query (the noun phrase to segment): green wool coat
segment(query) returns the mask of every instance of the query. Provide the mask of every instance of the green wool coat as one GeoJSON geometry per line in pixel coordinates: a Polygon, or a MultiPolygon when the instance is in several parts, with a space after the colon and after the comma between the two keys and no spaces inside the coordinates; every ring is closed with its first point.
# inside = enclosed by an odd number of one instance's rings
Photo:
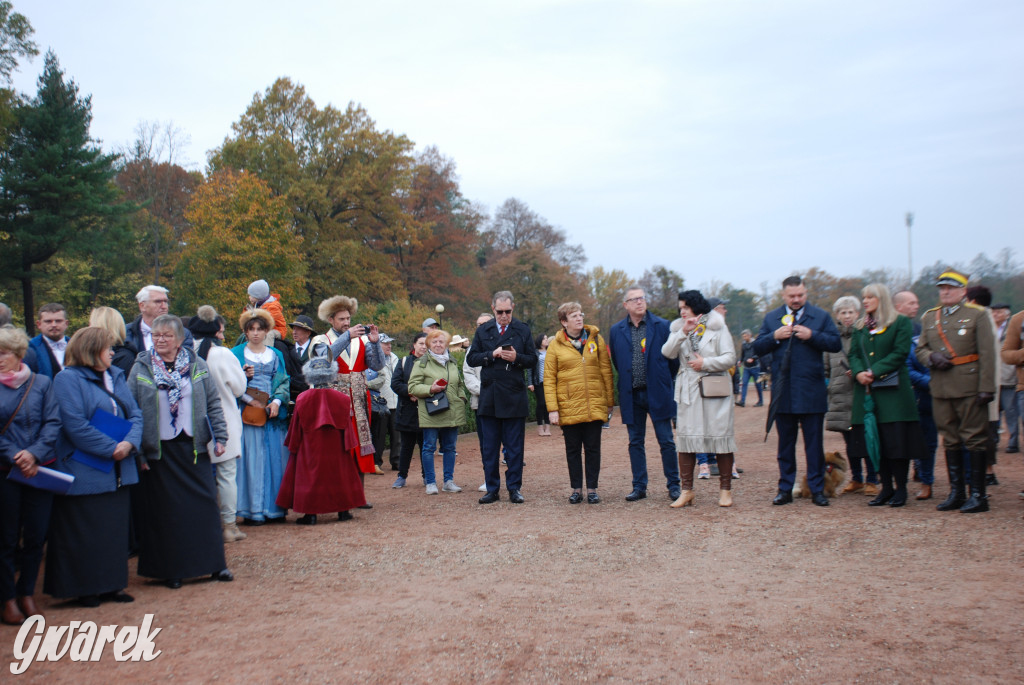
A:
{"type": "MultiPolygon", "coordinates": [[[[854,328],[848,356],[850,367],[854,380],[858,373],[871,369],[877,379],[894,371],[899,373],[899,386],[892,388],[877,388],[870,391],[875,403],[875,418],[880,423],[887,423],[919,420],[915,399],[906,364],[912,341],[912,323],[907,317],[900,315],[892,324],[879,333],[872,334],[865,328],[854,328]]],[[[852,425],[862,425],[864,421],[864,403],[866,396],[865,387],[855,380],[851,421],[852,425]]]]}
{"type": "Polygon", "coordinates": [[[466,421],[466,413],[467,393],[459,372],[458,364],[450,360],[446,366],[439,364],[428,352],[415,362],[408,383],[409,393],[421,399],[417,402],[420,428],[434,428],[461,427],[466,421]],[[426,400],[430,395],[430,386],[438,379],[447,379],[446,393],[449,401],[449,410],[432,415],[427,412],[426,400]]]}

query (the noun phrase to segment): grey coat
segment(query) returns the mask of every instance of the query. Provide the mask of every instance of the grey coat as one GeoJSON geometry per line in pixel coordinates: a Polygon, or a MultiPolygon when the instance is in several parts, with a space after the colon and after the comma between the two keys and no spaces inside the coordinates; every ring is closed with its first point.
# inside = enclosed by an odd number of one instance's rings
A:
{"type": "Polygon", "coordinates": [[[830,431],[844,432],[850,430],[854,383],[853,378],[847,374],[850,368],[848,358],[848,353],[852,337],[853,327],[839,326],[842,348],[841,352],[827,352],[824,356],[825,371],[829,380],[828,393],[828,408],[825,418],[826,429],[830,431]]]}
{"type": "MultiPolygon", "coordinates": [[[[189,374],[192,384],[192,409],[193,445],[195,454],[208,451],[206,445],[214,436],[209,435],[211,426],[218,443],[227,444],[228,431],[216,386],[206,363],[188,346],[183,347],[190,358],[189,374]]],[[[157,460],[161,458],[160,422],[159,417],[159,391],[156,386],[151,357],[146,350],[137,357],[127,384],[142,412],[143,422],[141,460],[157,460]]]]}

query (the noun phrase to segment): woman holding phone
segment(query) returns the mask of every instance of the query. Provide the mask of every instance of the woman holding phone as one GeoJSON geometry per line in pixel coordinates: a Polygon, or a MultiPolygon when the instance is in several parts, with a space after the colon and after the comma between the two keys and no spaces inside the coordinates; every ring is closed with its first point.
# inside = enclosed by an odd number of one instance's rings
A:
{"type": "Polygon", "coordinates": [[[441,330],[432,330],[426,335],[427,353],[414,365],[408,384],[409,394],[417,397],[419,425],[422,430],[423,442],[421,456],[427,495],[438,494],[435,476],[434,455],[439,441],[443,457],[443,491],[448,492],[460,492],[461,488],[454,481],[454,472],[458,431],[466,420],[467,393],[456,362],[450,359],[448,351],[449,334],[441,330]]]}

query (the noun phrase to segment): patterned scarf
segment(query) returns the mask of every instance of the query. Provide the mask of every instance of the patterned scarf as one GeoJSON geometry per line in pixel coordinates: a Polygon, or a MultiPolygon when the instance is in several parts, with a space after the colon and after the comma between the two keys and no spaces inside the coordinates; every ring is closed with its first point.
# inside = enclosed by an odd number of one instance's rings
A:
{"type": "Polygon", "coordinates": [[[567,330],[564,331],[567,339],[570,343],[578,352],[583,353],[584,346],[587,340],[587,329],[583,328],[579,336],[574,337],[569,334],[567,330]]]}
{"type": "Polygon", "coordinates": [[[699,317],[698,322],[693,331],[690,332],[688,336],[690,341],[691,348],[694,353],[698,351],[699,344],[706,330],[706,326],[709,314],[704,314],[699,317]]]}
{"type": "Polygon", "coordinates": [[[870,314],[866,314],[865,317],[864,327],[870,332],[875,330],[877,327],[877,322],[875,318],[870,314]]]}
{"type": "Polygon", "coordinates": [[[154,379],[158,389],[167,391],[169,407],[171,416],[171,426],[177,428],[176,422],[182,393],[181,389],[189,380],[189,357],[184,348],[179,348],[173,368],[168,369],[166,364],[153,348],[149,350],[153,367],[154,379]]]}

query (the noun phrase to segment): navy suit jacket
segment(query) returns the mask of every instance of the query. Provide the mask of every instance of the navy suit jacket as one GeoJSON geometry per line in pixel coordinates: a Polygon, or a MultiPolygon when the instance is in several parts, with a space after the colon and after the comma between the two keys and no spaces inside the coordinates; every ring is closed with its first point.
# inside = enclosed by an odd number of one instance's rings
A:
{"type": "Polygon", "coordinates": [[[471,347],[467,355],[467,363],[474,367],[481,367],[481,392],[479,398],[478,415],[499,418],[525,418],[529,412],[527,388],[524,372],[536,366],[538,357],[536,348],[529,325],[514,318],[507,328],[504,336],[500,336],[497,321],[493,319],[477,328],[471,347]],[[493,357],[493,350],[502,345],[512,345],[516,352],[516,360],[513,364],[493,357]]]}
{"type": "MultiPolygon", "coordinates": [[[[35,372],[53,379],[62,369],[57,366],[57,362],[52,352],[47,344],[43,339],[42,333],[29,340],[29,347],[34,353],[34,362],[30,361],[26,364],[29,368],[35,372]]],[[[64,338],[67,343],[69,339],[66,335],[64,338]]]]}
{"type": "MultiPolygon", "coordinates": [[[[678,359],[669,360],[661,354],[661,349],[669,336],[670,323],[648,311],[645,316],[647,330],[644,345],[644,353],[647,381],[648,412],[652,420],[664,420],[676,417],[676,407],[673,391],[673,381],[679,367],[678,359]]],[[[628,425],[634,423],[632,397],[632,339],[627,316],[612,326],[609,333],[609,344],[612,361],[618,373],[618,392],[622,422],[628,425]]]]}
{"type": "Polygon", "coordinates": [[[781,393],[776,401],[776,413],[809,414],[827,412],[828,404],[822,352],[839,352],[842,348],[840,334],[831,316],[823,310],[806,303],[797,323],[812,330],[812,335],[806,342],[794,336],[787,340],[776,341],[773,336],[775,331],[782,326],[782,318],[787,312],[787,308],[782,306],[769,312],[765,317],[754,346],[755,352],[760,356],[771,354],[772,393],[781,388],[781,393]],[[788,368],[784,374],[782,368],[788,358],[788,368]]]}

